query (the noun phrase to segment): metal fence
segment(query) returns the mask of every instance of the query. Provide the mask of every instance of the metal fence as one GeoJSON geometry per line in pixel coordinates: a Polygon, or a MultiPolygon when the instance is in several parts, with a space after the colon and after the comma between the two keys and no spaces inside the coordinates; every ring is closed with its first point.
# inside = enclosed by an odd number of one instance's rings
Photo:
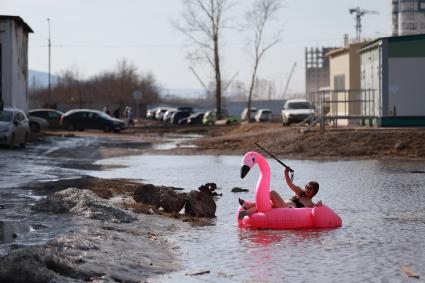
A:
{"type": "Polygon", "coordinates": [[[338,123],[348,125],[354,124],[365,125],[367,124],[372,125],[374,120],[378,117],[377,105],[378,101],[376,98],[377,91],[373,89],[350,90],[323,90],[311,93],[310,96],[316,109],[316,114],[321,124],[321,128],[323,129],[326,122],[331,122],[334,126],[338,126],[338,123]]]}

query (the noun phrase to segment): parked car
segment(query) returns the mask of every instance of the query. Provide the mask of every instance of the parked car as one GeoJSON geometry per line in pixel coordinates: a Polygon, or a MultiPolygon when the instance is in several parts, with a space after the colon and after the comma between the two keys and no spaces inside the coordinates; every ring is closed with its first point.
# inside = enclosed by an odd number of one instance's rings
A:
{"type": "Polygon", "coordinates": [[[214,110],[210,110],[206,112],[205,113],[203,117],[202,124],[207,125],[212,125],[216,122],[217,118],[216,115],[216,111],[214,110]]]}
{"type": "Polygon", "coordinates": [[[13,149],[17,144],[21,147],[25,147],[30,131],[28,118],[22,110],[15,108],[4,108],[3,111],[0,111],[0,144],[6,145],[13,149]]]}
{"type": "Polygon", "coordinates": [[[203,118],[205,113],[201,112],[199,113],[197,113],[193,114],[187,118],[187,124],[194,125],[198,125],[202,124],[202,120],[203,118]]]}
{"type": "Polygon", "coordinates": [[[146,118],[149,119],[153,119],[157,118],[154,116],[156,116],[156,112],[158,109],[156,106],[155,108],[149,109],[148,108],[146,118]]]}
{"type": "MultiPolygon", "coordinates": [[[[205,125],[212,125],[216,123],[217,121],[216,109],[212,110],[206,111],[203,117],[202,122],[205,125]]],[[[222,121],[226,124],[238,123],[239,121],[238,117],[232,116],[228,116],[227,114],[227,110],[223,109],[222,112],[222,121]]]]}
{"type": "Polygon", "coordinates": [[[184,118],[188,118],[192,113],[191,111],[178,111],[173,114],[171,119],[171,123],[176,124],[182,119],[184,118]]]}
{"type": "MultiPolygon", "coordinates": [[[[251,106],[250,113],[250,121],[254,121],[256,113],[257,113],[257,109],[252,107],[251,106]]],[[[241,120],[245,121],[249,118],[247,117],[248,115],[248,108],[244,108],[244,109],[241,114],[241,120]]]]}
{"type": "Polygon", "coordinates": [[[297,122],[301,122],[305,120],[310,116],[314,116],[314,106],[304,99],[291,99],[286,101],[283,107],[281,112],[282,116],[282,121],[283,125],[288,125],[297,122]]]}
{"type": "Polygon", "coordinates": [[[155,113],[155,119],[159,120],[163,120],[163,117],[165,113],[168,109],[169,108],[159,107],[158,107],[155,113]]]}
{"type": "Polygon", "coordinates": [[[258,122],[264,122],[271,121],[272,119],[272,111],[269,109],[259,109],[257,112],[256,116],[255,114],[255,121],[258,122]]]}
{"type": "Polygon", "coordinates": [[[113,118],[101,111],[96,110],[84,109],[75,109],[67,112],[62,116],[61,121],[61,127],[70,130],[75,130],[94,129],[103,130],[106,132],[114,131],[115,132],[119,132],[125,128],[125,122],[120,119],[113,118]]]}
{"type": "Polygon", "coordinates": [[[32,132],[38,132],[45,129],[49,128],[49,123],[45,119],[38,117],[29,115],[28,117],[30,130],[32,132]]]}
{"type": "Polygon", "coordinates": [[[48,122],[50,128],[60,128],[60,121],[61,117],[64,113],[60,111],[53,109],[33,109],[28,112],[28,116],[33,116],[38,117],[44,119],[48,122]]]}
{"type": "Polygon", "coordinates": [[[172,123],[172,117],[174,113],[176,113],[177,110],[175,109],[168,109],[163,115],[163,121],[166,123],[172,123]]]}

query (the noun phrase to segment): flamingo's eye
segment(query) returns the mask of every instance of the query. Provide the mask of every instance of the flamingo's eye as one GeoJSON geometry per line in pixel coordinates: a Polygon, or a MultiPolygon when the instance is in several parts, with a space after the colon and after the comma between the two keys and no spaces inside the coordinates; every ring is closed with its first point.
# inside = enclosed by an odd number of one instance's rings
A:
{"type": "Polygon", "coordinates": [[[252,160],[255,164],[255,158],[252,158],[252,160]]]}

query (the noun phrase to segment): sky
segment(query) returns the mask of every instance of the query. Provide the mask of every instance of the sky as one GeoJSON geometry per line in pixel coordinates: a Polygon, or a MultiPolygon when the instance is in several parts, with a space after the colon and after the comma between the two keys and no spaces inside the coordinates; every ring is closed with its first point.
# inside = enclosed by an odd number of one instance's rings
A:
{"type": "MultiPolygon", "coordinates": [[[[82,78],[88,78],[101,72],[113,70],[119,61],[125,59],[134,64],[142,74],[152,73],[161,87],[168,92],[184,89],[202,89],[201,85],[189,68],[194,65],[186,58],[188,40],[172,26],[172,21],[181,20],[182,0],[0,0],[0,14],[20,16],[34,31],[29,37],[29,69],[48,72],[48,52],[47,43],[49,31],[47,18],[50,18],[50,30],[52,46],[51,55],[51,68],[53,75],[69,69],[78,70],[82,78]]],[[[266,38],[277,30],[282,30],[282,40],[267,52],[259,67],[258,77],[274,82],[276,90],[274,98],[281,99],[292,67],[296,63],[295,69],[288,88],[288,93],[303,93],[305,89],[305,78],[304,57],[305,47],[343,46],[344,33],[355,38],[355,18],[348,10],[358,6],[363,9],[378,11],[379,13],[362,16],[362,35],[370,39],[391,35],[391,0],[303,0],[284,0],[284,5],[270,26],[266,38]]],[[[253,0],[233,0],[237,2],[228,13],[230,28],[223,32],[223,79],[228,80],[235,76],[235,80],[248,84],[251,71],[252,55],[249,54],[245,38],[237,27],[242,21],[243,12],[253,0]]],[[[204,82],[210,81],[211,74],[207,68],[195,65],[195,69],[204,82]]]]}

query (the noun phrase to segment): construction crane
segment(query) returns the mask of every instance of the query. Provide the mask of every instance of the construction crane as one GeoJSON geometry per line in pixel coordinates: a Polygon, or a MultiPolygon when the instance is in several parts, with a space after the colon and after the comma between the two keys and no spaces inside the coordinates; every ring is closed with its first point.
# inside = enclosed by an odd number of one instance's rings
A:
{"type": "Polygon", "coordinates": [[[286,99],[287,92],[289,85],[290,81],[295,70],[296,64],[296,62],[294,62],[294,63],[291,70],[286,82],[286,83],[283,94],[283,98],[286,99]]]}
{"type": "Polygon", "coordinates": [[[365,15],[366,14],[380,14],[376,11],[373,11],[361,9],[360,7],[355,7],[357,8],[353,8],[349,9],[350,14],[355,14],[356,24],[356,38],[357,42],[360,42],[361,38],[361,27],[362,29],[361,21],[361,17],[365,15]]]}

